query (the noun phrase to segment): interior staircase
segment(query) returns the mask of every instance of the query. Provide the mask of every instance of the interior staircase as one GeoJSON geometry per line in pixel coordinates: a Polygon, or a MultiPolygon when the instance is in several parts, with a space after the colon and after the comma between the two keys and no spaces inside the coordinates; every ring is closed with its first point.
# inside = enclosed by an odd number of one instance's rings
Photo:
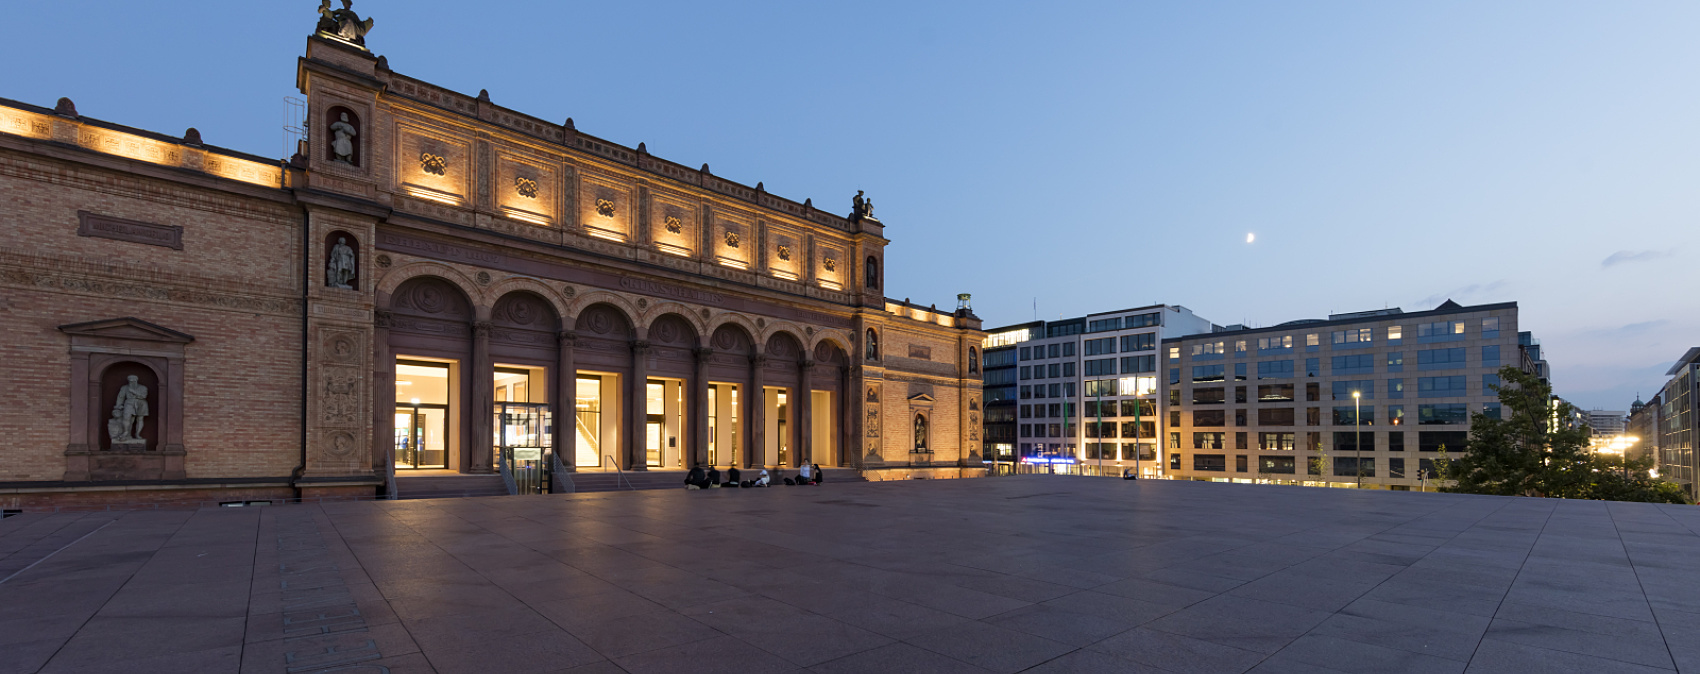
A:
{"type": "Polygon", "coordinates": [[[448,498],[462,497],[507,495],[507,490],[500,474],[474,475],[460,474],[445,476],[419,476],[413,477],[398,475],[395,479],[397,495],[401,499],[448,498]]]}

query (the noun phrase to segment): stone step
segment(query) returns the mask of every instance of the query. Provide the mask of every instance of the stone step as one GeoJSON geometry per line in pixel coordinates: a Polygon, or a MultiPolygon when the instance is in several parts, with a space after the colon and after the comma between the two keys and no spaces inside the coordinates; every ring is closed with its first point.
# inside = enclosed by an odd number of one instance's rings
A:
{"type": "Polygon", "coordinates": [[[441,498],[508,495],[505,485],[499,473],[490,475],[464,475],[421,477],[396,477],[397,495],[402,499],[441,498]]]}

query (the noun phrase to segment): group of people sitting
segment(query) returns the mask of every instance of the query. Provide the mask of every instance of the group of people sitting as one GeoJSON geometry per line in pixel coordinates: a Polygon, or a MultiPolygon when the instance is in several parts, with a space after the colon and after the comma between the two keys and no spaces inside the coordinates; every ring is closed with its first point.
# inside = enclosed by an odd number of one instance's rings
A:
{"type": "MultiPolygon", "coordinates": [[[[728,468],[723,484],[722,475],[718,468],[711,466],[705,469],[699,466],[691,469],[684,480],[687,489],[742,488],[761,488],[770,487],[774,478],[763,468],[754,480],[741,480],[742,475],[737,467],[728,468]]],[[[785,477],[782,471],[778,471],[777,477],[786,485],[818,485],[824,482],[824,473],[818,464],[805,464],[799,467],[797,477],[785,477]]]]}

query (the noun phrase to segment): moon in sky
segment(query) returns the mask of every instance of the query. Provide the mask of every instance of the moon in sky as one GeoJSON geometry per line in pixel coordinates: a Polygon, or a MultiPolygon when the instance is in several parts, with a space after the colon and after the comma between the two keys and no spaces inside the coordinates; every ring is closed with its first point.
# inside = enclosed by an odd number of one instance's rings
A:
{"type": "Polygon", "coordinates": [[[1254,242],[1255,238],[1255,233],[1248,233],[1246,236],[1246,243],[1250,244],[1254,242]]]}

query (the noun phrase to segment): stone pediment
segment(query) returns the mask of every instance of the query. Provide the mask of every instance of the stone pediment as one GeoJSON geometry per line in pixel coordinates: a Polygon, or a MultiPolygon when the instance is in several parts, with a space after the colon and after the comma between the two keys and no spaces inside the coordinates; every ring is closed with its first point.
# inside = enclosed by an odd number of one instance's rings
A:
{"type": "Polygon", "coordinates": [[[124,317],[59,326],[59,330],[73,336],[185,344],[193,342],[195,337],[132,317],[124,317]]]}
{"type": "Polygon", "coordinates": [[[907,400],[913,403],[932,403],[936,401],[930,394],[924,393],[917,393],[907,398],[907,400]]]}

